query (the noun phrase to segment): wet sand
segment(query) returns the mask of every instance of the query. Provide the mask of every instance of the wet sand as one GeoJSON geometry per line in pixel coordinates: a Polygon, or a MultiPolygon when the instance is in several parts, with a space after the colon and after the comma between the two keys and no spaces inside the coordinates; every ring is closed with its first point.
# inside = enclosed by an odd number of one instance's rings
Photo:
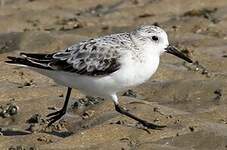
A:
{"type": "Polygon", "coordinates": [[[173,1],[167,0],[83,0],[1,0],[0,13],[0,92],[0,149],[8,149],[12,150],[21,149],[76,149],[80,150],[89,149],[132,150],[136,149],[145,150],[149,149],[156,150],[208,150],[212,149],[223,150],[227,149],[227,104],[226,100],[227,72],[227,0],[216,1],[210,0],[177,0],[173,1]],[[188,64],[173,56],[165,54],[161,57],[160,67],[154,76],[146,83],[126,93],[119,93],[121,103],[133,113],[156,124],[167,125],[163,130],[149,130],[141,128],[132,120],[115,112],[112,101],[92,98],[87,98],[77,90],[73,90],[68,113],[60,122],[48,128],[45,127],[47,123],[45,116],[63,105],[63,98],[66,88],[58,85],[48,78],[26,69],[5,64],[6,56],[11,55],[17,55],[21,52],[32,52],[49,53],[63,49],[79,41],[112,33],[129,31],[142,24],[155,24],[160,26],[168,32],[169,40],[195,61],[193,64],[188,64]]]}

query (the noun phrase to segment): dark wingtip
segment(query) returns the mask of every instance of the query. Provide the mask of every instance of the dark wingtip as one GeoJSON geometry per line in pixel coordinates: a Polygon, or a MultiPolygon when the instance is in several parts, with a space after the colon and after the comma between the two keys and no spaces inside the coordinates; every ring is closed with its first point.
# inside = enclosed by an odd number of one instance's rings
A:
{"type": "Polygon", "coordinates": [[[16,59],[18,59],[16,57],[8,56],[7,57],[9,60],[4,61],[7,63],[16,63],[16,59]]]}
{"type": "Polygon", "coordinates": [[[8,56],[7,57],[8,59],[12,59],[16,57],[8,56]]]}
{"type": "Polygon", "coordinates": [[[16,60],[16,57],[11,56],[7,56],[7,58],[13,61],[14,60],[16,60]]]}
{"type": "Polygon", "coordinates": [[[6,63],[13,63],[13,61],[3,61],[6,63]]]}

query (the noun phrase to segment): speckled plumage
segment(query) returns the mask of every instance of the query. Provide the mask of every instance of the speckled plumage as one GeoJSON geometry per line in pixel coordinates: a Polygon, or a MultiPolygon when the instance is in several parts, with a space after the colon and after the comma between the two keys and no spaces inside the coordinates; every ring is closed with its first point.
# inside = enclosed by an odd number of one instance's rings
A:
{"type": "Polygon", "coordinates": [[[63,51],[53,54],[53,59],[62,61],[66,61],[65,66],[58,66],[57,61],[53,63],[49,64],[51,68],[55,67],[59,69],[62,69],[66,71],[74,72],[80,74],[95,76],[102,75],[107,75],[119,69],[120,65],[119,60],[123,51],[134,48],[132,46],[133,44],[131,40],[130,42],[130,37],[129,33],[122,33],[118,34],[114,34],[94,39],[87,40],[71,46],[63,51]]]}

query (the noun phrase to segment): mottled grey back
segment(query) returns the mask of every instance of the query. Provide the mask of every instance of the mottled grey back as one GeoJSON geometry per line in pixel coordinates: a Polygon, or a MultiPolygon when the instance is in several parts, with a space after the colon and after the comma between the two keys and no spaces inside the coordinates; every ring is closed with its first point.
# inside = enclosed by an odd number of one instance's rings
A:
{"type": "Polygon", "coordinates": [[[76,72],[80,74],[95,75],[105,75],[113,72],[119,69],[120,65],[119,61],[120,57],[120,53],[124,48],[124,50],[129,48],[132,44],[130,40],[130,38],[129,33],[121,33],[119,34],[114,34],[95,39],[91,39],[74,45],[64,50],[53,55],[53,59],[57,60],[65,62],[65,63],[60,65],[57,61],[50,63],[50,67],[55,68],[62,69],[67,71],[76,72]]]}

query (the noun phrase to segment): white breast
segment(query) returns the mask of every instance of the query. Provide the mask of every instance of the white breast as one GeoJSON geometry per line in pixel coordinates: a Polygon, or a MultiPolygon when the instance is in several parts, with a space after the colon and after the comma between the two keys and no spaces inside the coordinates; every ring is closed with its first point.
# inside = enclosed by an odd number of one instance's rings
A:
{"type": "Polygon", "coordinates": [[[113,75],[114,80],[120,85],[123,87],[121,88],[127,88],[132,86],[136,86],[145,82],[146,81],[154,74],[158,67],[159,63],[159,55],[147,55],[142,57],[144,58],[140,60],[142,61],[138,61],[137,59],[133,59],[133,57],[125,59],[122,65],[122,68],[114,74],[113,75]]]}

